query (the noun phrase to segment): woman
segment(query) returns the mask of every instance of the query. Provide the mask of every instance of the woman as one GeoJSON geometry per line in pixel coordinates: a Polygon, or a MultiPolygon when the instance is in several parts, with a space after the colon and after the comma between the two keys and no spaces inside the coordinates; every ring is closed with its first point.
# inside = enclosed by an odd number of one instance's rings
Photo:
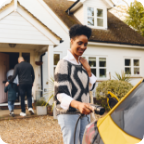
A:
{"type": "Polygon", "coordinates": [[[75,25],[70,29],[69,33],[71,41],[71,49],[67,52],[67,56],[58,62],[55,72],[55,96],[56,106],[57,112],[58,122],[61,127],[63,135],[64,144],[74,144],[74,133],[75,125],[80,113],[87,115],[88,115],[88,118],[86,116],[80,119],[77,129],[75,143],[78,144],[78,143],[82,144],[82,140],[84,132],[86,125],[88,125],[89,121],[88,119],[89,117],[88,113],[89,115],[93,110],[93,108],[88,104],[89,102],[89,90],[93,90],[96,81],[96,77],[91,73],[91,69],[88,63],[85,59],[81,57],[86,49],[87,49],[88,39],[90,38],[91,34],[91,29],[86,26],[80,25],[75,25]]]}

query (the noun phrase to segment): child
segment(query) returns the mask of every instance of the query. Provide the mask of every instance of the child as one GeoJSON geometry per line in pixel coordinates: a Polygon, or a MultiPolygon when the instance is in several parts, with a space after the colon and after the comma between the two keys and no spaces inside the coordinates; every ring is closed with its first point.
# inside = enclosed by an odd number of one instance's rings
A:
{"type": "MultiPolygon", "coordinates": [[[[13,83],[10,83],[7,87],[6,86],[4,91],[7,92],[8,90],[8,107],[10,112],[10,116],[14,117],[14,111],[13,113],[14,109],[14,103],[16,99],[16,95],[18,90],[17,84],[13,83]]],[[[9,80],[13,77],[11,76],[9,76],[8,79],[9,80]]]]}

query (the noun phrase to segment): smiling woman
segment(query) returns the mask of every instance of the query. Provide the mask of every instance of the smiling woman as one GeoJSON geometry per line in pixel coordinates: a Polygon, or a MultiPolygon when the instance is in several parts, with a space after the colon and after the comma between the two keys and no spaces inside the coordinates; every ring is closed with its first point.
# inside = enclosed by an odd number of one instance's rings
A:
{"type": "Polygon", "coordinates": [[[74,125],[75,125],[80,113],[87,115],[87,117],[85,116],[80,119],[81,126],[79,123],[78,127],[75,142],[77,144],[79,140],[81,144],[82,144],[82,140],[84,132],[86,126],[89,122],[88,119],[90,118],[89,115],[93,110],[93,108],[88,104],[90,99],[89,94],[89,90],[93,90],[96,81],[96,77],[91,73],[91,69],[89,64],[86,59],[85,59],[81,57],[87,48],[88,39],[90,38],[91,34],[91,29],[86,26],[80,25],[76,25],[72,26],[69,32],[70,37],[71,41],[71,49],[67,52],[67,56],[60,60],[57,65],[55,71],[55,83],[54,81],[55,88],[54,93],[55,91],[55,97],[56,107],[57,111],[58,121],[61,127],[63,135],[64,144],[73,144],[74,142],[74,125]]]}

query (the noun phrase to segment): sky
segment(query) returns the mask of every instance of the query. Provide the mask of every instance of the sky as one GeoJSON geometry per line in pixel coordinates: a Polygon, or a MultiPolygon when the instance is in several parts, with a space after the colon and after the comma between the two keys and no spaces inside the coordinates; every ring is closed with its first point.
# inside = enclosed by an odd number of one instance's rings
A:
{"type": "MultiPolygon", "coordinates": [[[[121,1],[123,0],[113,0],[113,2],[119,5],[120,4],[126,4],[121,1]]],[[[11,1],[9,0],[0,0],[0,8],[2,4],[6,1],[11,1]]],[[[135,0],[126,0],[128,3],[129,4],[135,0]]],[[[137,0],[143,4],[144,7],[144,0],[137,0]]]]}
{"type": "MultiPolygon", "coordinates": [[[[119,5],[120,4],[125,4],[125,3],[121,1],[123,0],[112,0],[113,2],[119,5]]],[[[124,0],[129,4],[135,0],[124,0]]],[[[136,0],[142,3],[144,7],[144,0],[136,0]]]]}
{"type": "MultiPolygon", "coordinates": [[[[127,5],[121,0],[111,0],[117,5],[127,5]]],[[[0,8],[6,5],[6,4],[11,2],[11,0],[7,0],[3,2],[4,3],[0,5],[0,8]]],[[[135,0],[124,0],[129,4],[135,0]]]]}

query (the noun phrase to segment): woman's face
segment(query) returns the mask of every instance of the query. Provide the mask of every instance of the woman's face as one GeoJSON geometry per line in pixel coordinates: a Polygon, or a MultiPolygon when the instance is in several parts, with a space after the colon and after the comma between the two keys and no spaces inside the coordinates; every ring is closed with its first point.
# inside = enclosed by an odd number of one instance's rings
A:
{"type": "Polygon", "coordinates": [[[88,39],[87,36],[83,35],[79,35],[81,36],[77,36],[73,39],[71,39],[71,52],[74,54],[72,55],[78,56],[76,57],[82,56],[82,55],[87,48],[88,39]]]}

